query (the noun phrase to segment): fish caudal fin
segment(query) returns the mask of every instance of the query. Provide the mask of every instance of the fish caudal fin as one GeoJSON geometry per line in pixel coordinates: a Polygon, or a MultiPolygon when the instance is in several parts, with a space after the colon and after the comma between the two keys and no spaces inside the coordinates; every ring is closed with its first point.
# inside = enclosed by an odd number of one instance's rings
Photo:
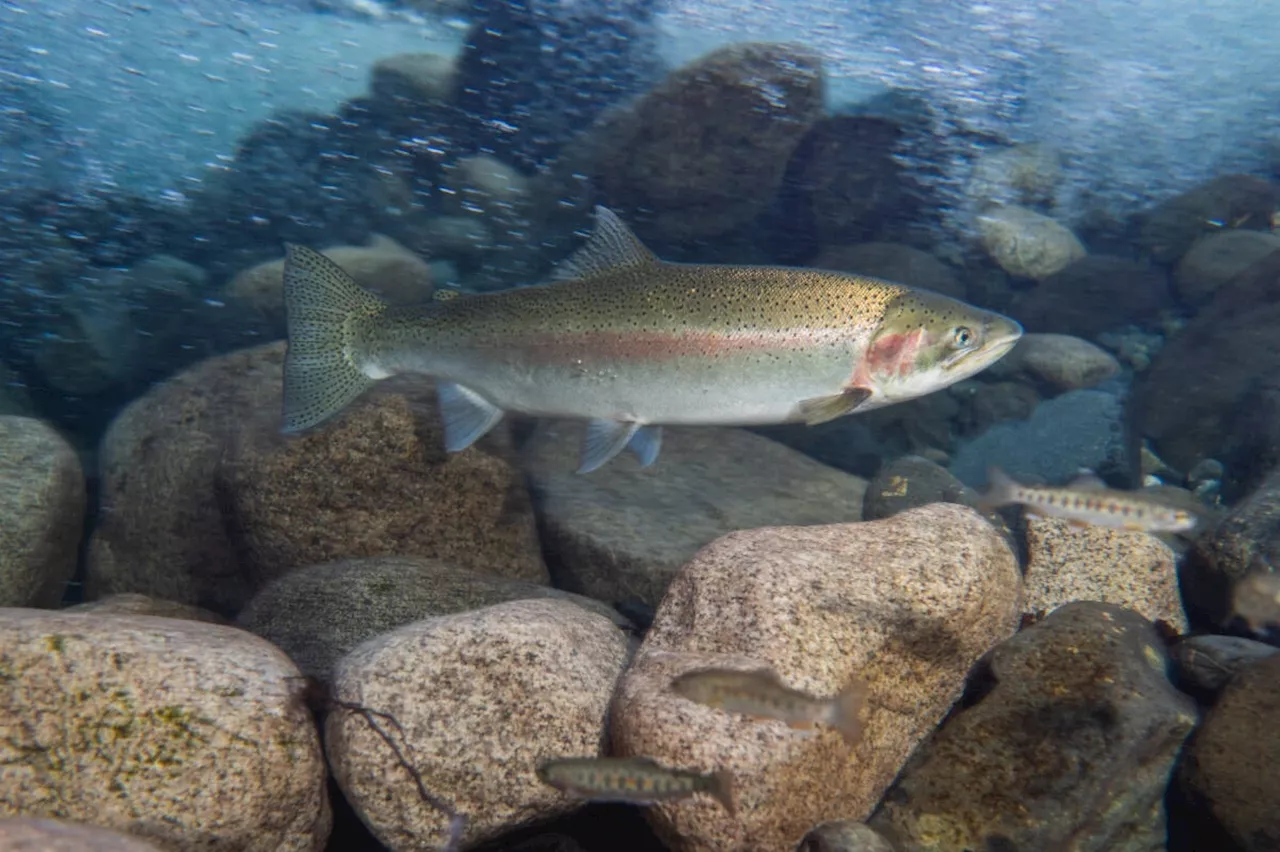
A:
{"type": "Polygon", "coordinates": [[[736,816],[735,786],[732,774],[727,770],[719,770],[711,775],[709,788],[707,792],[719,802],[730,816],[736,816]]]}
{"type": "Polygon", "coordinates": [[[1015,502],[1017,483],[997,467],[992,466],[987,469],[988,489],[979,497],[979,506],[985,511],[990,511],[1015,502]]]}
{"type": "Polygon", "coordinates": [[[357,348],[362,342],[362,333],[387,307],[382,300],[360,287],[343,269],[323,255],[306,247],[290,244],[286,248],[283,284],[288,336],[288,344],[284,367],[283,432],[296,432],[318,424],[337,413],[371,386],[375,380],[365,373],[356,360],[357,348]]]}
{"type": "Polygon", "coordinates": [[[867,685],[862,679],[855,676],[832,701],[829,722],[841,735],[847,744],[854,745],[861,739],[864,726],[862,716],[868,693],[867,685]]]}

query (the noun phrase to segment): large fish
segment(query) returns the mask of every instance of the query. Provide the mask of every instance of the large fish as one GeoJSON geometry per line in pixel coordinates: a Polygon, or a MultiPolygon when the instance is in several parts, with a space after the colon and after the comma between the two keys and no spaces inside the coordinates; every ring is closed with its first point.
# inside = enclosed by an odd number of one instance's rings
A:
{"type": "Polygon", "coordinates": [[[283,278],[289,342],[284,371],[284,429],[293,432],[319,424],[348,405],[376,381],[400,373],[420,373],[436,379],[448,451],[463,450],[493,428],[507,411],[536,416],[586,418],[589,422],[579,472],[593,471],[629,446],[646,466],[658,457],[662,425],[760,425],[793,422],[818,423],[922,396],[974,375],[1007,353],[1023,333],[1016,321],[938,294],[863,276],[804,268],[686,264],[661,261],[610,211],[598,206],[591,238],[555,270],[547,284],[397,308],[358,286],[342,269],[319,253],[297,245],[288,245],[283,278]]]}

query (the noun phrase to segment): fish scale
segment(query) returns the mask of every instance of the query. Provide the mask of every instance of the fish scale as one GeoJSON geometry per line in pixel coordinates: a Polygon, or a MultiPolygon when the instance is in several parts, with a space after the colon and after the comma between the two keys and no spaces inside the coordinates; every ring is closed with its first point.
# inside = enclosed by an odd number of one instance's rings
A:
{"type": "Polygon", "coordinates": [[[400,373],[424,374],[437,380],[447,450],[461,451],[492,429],[506,413],[588,420],[580,472],[594,470],[629,446],[646,466],[660,453],[662,425],[763,425],[790,422],[816,423],[914,398],[967,378],[1004,355],[1022,334],[1021,326],[1008,318],[935,293],[864,276],[805,268],[671,263],[658,259],[610,211],[599,207],[593,236],[542,285],[394,308],[360,287],[327,258],[301,246],[288,246],[284,274],[289,343],[285,366],[285,431],[315,427],[344,408],[376,381],[400,373]]]}

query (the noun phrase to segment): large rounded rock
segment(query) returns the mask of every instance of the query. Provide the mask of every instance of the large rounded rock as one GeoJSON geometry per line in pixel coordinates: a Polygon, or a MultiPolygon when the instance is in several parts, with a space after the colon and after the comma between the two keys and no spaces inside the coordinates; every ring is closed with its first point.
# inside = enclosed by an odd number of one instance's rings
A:
{"type": "Polygon", "coordinates": [[[1178,264],[1173,279],[1176,293],[1182,301],[1190,305],[1198,306],[1210,301],[1216,292],[1238,274],[1273,252],[1280,250],[1280,236],[1264,231],[1229,229],[1212,233],[1198,239],[1178,264]]]}
{"type": "Polygon", "coordinates": [[[1224,226],[1257,230],[1269,230],[1272,215],[1280,204],[1280,188],[1265,179],[1245,174],[1229,174],[1216,177],[1159,204],[1144,216],[1138,243],[1150,251],[1156,262],[1171,264],[1177,262],[1201,236],[1218,232],[1224,226]]]}
{"type": "MultiPolygon", "coordinates": [[[[1180,775],[1181,783],[1191,801],[1208,809],[1235,847],[1246,852],[1271,852],[1280,847],[1280,786],[1277,782],[1277,768],[1280,764],[1280,730],[1274,723],[1280,715],[1280,655],[1272,655],[1245,668],[1225,689],[1188,747],[1180,775]]],[[[1203,848],[1230,848],[1225,843],[1203,848]]]]}
{"type": "Polygon", "coordinates": [[[225,624],[226,620],[214,613],[192,605],[158,599],[134,593],[122,593],[108,596],[104,598],[67,607],[64,611],[85,613],[143,615],[199,621],[217,624],[225,624]]]}
{"type": "Polygon", "coordinates": [[[1087,252],[1073,232],[1049,217],[1018,205],[995,205],[984,210],[977,218],[981,245],[999,265],[1012,276],[1040,280],[1059,272],[1085,256],[1087,252]]]}
{"type": "Polygon", "coordinates": [[[1188,623],[1180,597],[1175,554],[1165,543],[1148,534],[1095,526],[1077,527],[1064,520],[1031,516],[1026,521],[1027,559],[1024,578],[1024,610],[1030,614],[1040,615],[1075,601],[1096,601],[1123,606],[1153,621],[1162,620],[1181,633],[1187,632],[1188,623]]]}
{"type": "Polygon", "coordinates": [[[996,648],[985,662],[986,684],[978,700],[949,719],[912,757],[870,824],[895,841],[900,852],[957,852],[980,849],[1073,849],[1101,852],[1138,852],[1163,847],[1166,833],[1163,799],[1176,756],[1196,721],[1195,703],[1175,690],[1165,677],[1166,657],[1160,635],[1149,622],[1127,609],[1095,603],[1070,604],[996,648]]]}
{"type": "Polygon", "coordinates": [[[665,429],[661,455],[653,467],[641,468],[635,458],[626,453],[587,477],[575,473],[582,433],[580,424],[544,422],[522,448],[523,463],[530,476],[546,554],[557,586],[613,603],[634,599],[656,606],[676,572],[699,548],[727,532],[774,524],[820,524],[860,519],[864,480],[823,465],[774,441],[742,430],[705,427],[665,429]]]}
{"type": "Polygon", "coordinates": [[[237,616],[237,623],[285,651],[304,673],[327,683],[336,662],[363,642],[407,624],[430,617],[468,611],[513,600],[536,598],[556,598],[570,601],[620,624],[625,620],[603,603],[546,586],[455,568],[438,560],[407,557],[371,557],[337,562],[294,570],[260,591],[237,616]]]}
{"type": "Polygon", "coordinates": [[[521,474],[505,458],[506,430],[501,427],[465,453],[446,454],[431,385],[398,379],[384,382],[325,427],[294,439],[279,435],[284,343],[274,343],[214,358],[175,376],[126,408],[110,427],[102,443],[103,503],[111,508],[92,535],[87,583],[90,598],[117,592],[134,592],[206,607],[224,615],[234,613],[262,586],[291,568],[347,558],[393,553],[447,559],[460,567],[538,582],[545,580],[530,503],[521,474]]]}
{"type": "Polygon", "coordinates": [[[1207,634],[1184,638],[1174,647],[1173,658],[1177,665],[1180,685],[1184,690],[1212,698],[1240,671],[1258,661],[1280,652],[1280,648],[1243,637],[1207,634]]]}
{"type": "Polygon", "coordinates": [[[820,57],[795,46],[748,43],[723,47],[674,72],[634,103],[612,114],[594,135],[588,171],[605,202],[647,239],[716,237],[750,221],[767,208],[782,182],[790,156],[806,132],[822,113],[824,81],[820,57]]]}
{"type": "Polygon", "coordinates": [[[1156,319],[1162,309],[1172,305],[1167,274],[1161,269],[1126,258],[1104,255],[1089,255],[1075,261],[1039,282],[1035,287],[1018,295],[1010,309],[1010,315],[1021,322],[1028,332],[1050,332],[1092,337],[1110,329],[1151,322],[1156,319]]]}
{"type": "Polygon", "coordinates": [[[304,679],[284,654],[259,638],[232,628],[190,621],[146,616],[59,613],[5,608],[0,611],[0,760],[0,817],[21,815],[64,818],[127,832],[169,848],[224,850],[321,850],[331,827],[324,761],[316,728],[302,696],[304,679]]]}
{"type": "Polygon", "coordinates": [[[1018,622],[1019,576],[1013,554],[992,527],[968,507],[936,503],[879,521],[811,527],[771,527],[732,533],[706,546],[676,577],[635,660],[621,681],[612,716],[612,743],[618,754],[649,756],[666,765],[731,772],[735,783],[739,815],[731,818],[714,804],[696,799],[655,806],[647,813],[664,840],[676,850],[793,849],[814,825],[833,819],[865,819],[915,745],[936,725],[960,695],[968,668],[992,646],[1013,634],[1018,622]],[[815,694],[832,695],[856,677],[869,685],[864,735],[851,751],[829,727],[805,738],[778,721],[756,721],[680,699],[669,688],[673,676],[707,666],[772,666],[786,683],[815,694]]]}
{"type": "Polygon", "coordinates": [[[100,827],[81,825],[60,820],[19,817],[0,820],[0,848],[10,852],[159,852],[159,848],[143,840],[100,827]]]}
{"type": "Polygon", "coordinates": [[[326,746],[335,776],[350,802],[381,843],[395,850],[436,850],[448,841],[451,814],[423,800],[404,764],[412,765],[426,790],[467,821],[462,843],[467,846],[525,824],[563,814],[580,805],[537,779],[536,766],[544,760],[564,756],[592,756],[600,754],[610,696],[629,655],[626,637],[607,619],[564,600],[526,600],[415,622],[363,644],[340,662],[334,674],[334,694],[339,703],[326,720],[326,746]],[[372,725],[384,724],[401,753],[397,755],[372,725]]]}
{"type": "Polygon", "coordinates": [[[1253,390],[1280,372],[1280,347],[1275,346],[1276,329],[1280,327],[1280,250],[1246,269],[1218,292],[1213,301],[1164,346],[1147,371],[1141,375],[1134,389],[1134,427],[1153,442],[1160,456],[1177,469],[1188,470],[1203,458],[1222,458],[1224,448],[1231,444],[1253,390]]]}
{"type": "Polygon", "coordinates": [[[66,584],[75,573],[84,520],[86,498],[84,477],[77,453],[56,431],[39,420],[18,416],[0,416],[0,551],[0,606],[54,606],[61,600],[66,584]]]}
{"type": "Polygon", "coordinates": [[[1001,359],[999,372],[1022,373],[1056,393],[1092,387],[1105,381],[1120,371],[1120,364],[1111,354],[1090,342],[1074,336],[1059,334],[1029,333],[1023,335],[1008,355],[1001,359]]]}

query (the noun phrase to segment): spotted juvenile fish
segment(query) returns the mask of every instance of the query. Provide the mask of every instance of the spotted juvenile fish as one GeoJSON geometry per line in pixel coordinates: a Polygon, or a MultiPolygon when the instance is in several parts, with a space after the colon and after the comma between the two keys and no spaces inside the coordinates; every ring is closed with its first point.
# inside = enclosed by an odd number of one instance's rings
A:
{"type": "Polygon", "coordinates": [[[925,395],[977,373],[1007,353],[1023,332],[1015,320],[930,292],[868,277],[815,269],[670,263],[659,259],[610,211],[597,207],[595,230],[587,243],[555,270],[549,283],[395,308],[357,285],[338,265],[310,249],[288,245],[283,277],[289,341],[284,370],[284,429],[296,431],[315,426],[339,412],[378,380],[407,372],[435,378],[449,451],[462,451],[493,428],[506,412],[589,421],[579,472],[592,471],[629,447],[645,466],[657,459],[663,425],[760,425],[793,422],[818,423],[925,395]]]}
{"type": "Polygon", "coordinates": [[[980,500],[984,507],[995,508],[1011,504],[1022,504],[1032,514],[1061,518],[1078,525],[1094,525],[1134,531],[1155,532],[1177,532],[1191,530],[1199,520],[1192,512],[1162,504],[1134,492],[1108,489],[1096,477],[1081,477],[1065,487],[1022,486],[995,467],[988,471],[989,488],[980,500]]]}
{"type": "Polygon", "coordinates": [[[725,770],[707,774],[664,767],[651,759],[643,757],[606,758],[566,758],[550,760],[537,767],[537,775],[543,782],[572,795],[597,801],[620,801],[636,804],[652,804],[656,802],[686,798],[698,793],[707,793],[716,799],[731,816],[736,812],[731,775],[725,770]]]}
{"type": "Polygon", "coordinates": [[[1234,614],[1240,617],[1255,634],[1262,634],[1272,627],[1280,627],[1280,573],[1274,573],[1267,570],[1254,570],[1236,582],[1232,590],[1232,606],[1234,614]]]}
{"type": "Polygon", "coordinates": [[[819,723],[833,726],[849,744],[855,743],[861,738],[862,726],[860,715],[867,693],[865,683],[856,678],[834,697],[816,697],[786,686],[775,672],[768,670],[743,671],[731,669],[711,668],[687,672],[674,678],[671,684],[673,691],[685,698],[714,708],[751,717],[780,720],[797,729],[809,728],[819,723]]]}

